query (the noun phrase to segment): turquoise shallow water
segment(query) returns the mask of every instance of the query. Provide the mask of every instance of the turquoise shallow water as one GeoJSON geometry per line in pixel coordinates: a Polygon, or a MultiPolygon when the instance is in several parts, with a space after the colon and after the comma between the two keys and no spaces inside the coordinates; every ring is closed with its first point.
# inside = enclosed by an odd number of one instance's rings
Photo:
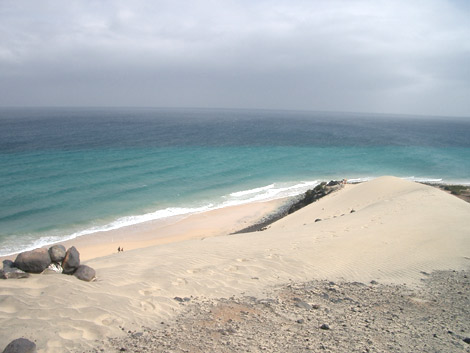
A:
{"type": "Polygon", "coordinates": [[[271,199],[298,194],[316,185],[320,180],[339,179],[365,179],[383,175],[391,175],[418,180],[438,180],[463,183],[470,183],[470,120],[445,118],[402,117],[331,113],[228,110],[124,109],[2,109],[0,113],[0,256],[64,239],[150,220],[254,201],[271,199]]]}

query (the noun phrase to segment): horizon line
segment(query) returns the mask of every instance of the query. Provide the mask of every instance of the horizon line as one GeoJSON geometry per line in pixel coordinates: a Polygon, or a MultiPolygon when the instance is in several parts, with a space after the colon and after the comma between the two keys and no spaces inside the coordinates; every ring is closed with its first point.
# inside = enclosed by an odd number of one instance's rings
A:
{"type": "Polygon", "coordinates": [[[257,111],[269,111],[273,112],[277,111],[282,112],[316,113],[343,114],[357,114],[373,116],[374,115],[400,117],[440,118],[449,118],[470,119],[470,115],[440,115],[420,113],[419,114],[411,113],[383,112],[350,111],[340,110],[312,109],[275,108],[252,108],[230,107],[216,107],[178,106],[144,106],[130,105],[126,106],[94,105],[87,106],[83,105],[37,105],[17,106],[13,105],[9,106],[0,106],[0,110],[7,109],[98,109],[139,109],[172,110],[210,110],[257,111]]]}

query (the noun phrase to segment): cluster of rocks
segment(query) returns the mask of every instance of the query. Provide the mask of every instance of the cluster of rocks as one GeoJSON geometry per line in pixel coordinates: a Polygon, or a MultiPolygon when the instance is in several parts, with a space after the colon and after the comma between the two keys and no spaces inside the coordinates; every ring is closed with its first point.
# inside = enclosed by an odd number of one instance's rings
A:
{"type": "Polygon", "coordinates": [[[0,270],[0,278],[4,279],[23,278],[29,277],[29,273],[41,273],[45,274],[52,273],[60,273],[72,275],[83,281],[92,281],[96,279],[96,275],[95,270],[88,266],[80,264],[80,255],[77,249],[73,246],[67,250],[63,245],[54,245],[48,249],[44,248],[40,248],[30,251],[22,252],[16,257],[15,261],[7,260],[3,260],[3,270],[0,270]]]}
{"type": "Polygon", "coordinates": [[[468,271],[443,271],[425,275],[426,279],[421,287],[413,288],[402,285],[384,285],[374,281],[369,283],[349,282],[314,281],[303,283],[292,283],[269,290],[260,298],[249,296],[214,299],[204,298],[191,298],[190,302],[178,301],[183,310],[182,314],[168,322],[161,322],[153,327],[143,327],[137,331],[123,330],[128,333],[123,337],[112,338],[90,352],[171,352],[175,353],[192,352],[290,352],[294,353],[315,352],[348,352],[373,353],[386,352],[470,352],[470,275],[468,271]]]}

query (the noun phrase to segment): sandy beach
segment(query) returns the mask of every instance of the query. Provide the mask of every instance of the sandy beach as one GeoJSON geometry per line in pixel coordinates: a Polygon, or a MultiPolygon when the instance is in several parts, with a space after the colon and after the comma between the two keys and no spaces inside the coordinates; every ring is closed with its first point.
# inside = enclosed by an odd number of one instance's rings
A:
{"type": "MultiPolygon", "coordinates": [[[[39,352],[53,352],[146,351],[140,345],[149,347],[152,341],[138,341],[150,337],[162,337],[150,351],[285,351],[286,346],[259,345],[256,337],[238,346],[192,345],[182,337],[170,346],[163,346],[165,332],[176,332],[182,324],[202,315],[197,309],[214,312],[216,307],[229,307],[232,316],[219,317],[224,323],[240,320],[240,312],[252,313],[259,309],[259,300],[275,297],[271,311],[287,318],[281,303],[306,302],[309,313],[305,318],[295,315],[288,318],[299,326],[307,321],[316,327],[321,324],[313,319],[321,316],[314,305],[326,308],[325,297],[313,297],[312,288],[331,292],[330,287],[361,303],[362,308],[367,305],[366,288],[371,288],[371,299],[386,298],[393,309],[401,307],[395,293],[427,293],[423,303],[429,303],[440,287],[441,297],[452,298],[454,291],[467,294],[458,296],[462,310],[452,311],[453,315],[441,315],[441,320],[452,320],[459,325],[459,333],[454,334],[448,344],[440,341],[435,351],[454,347],[454,351],[468,352],[470,346],[461,340],[470,336],[469,321],[458,317],[468,315],[470,282],[466,273],[470,268],[470,204],[437,188],[392,177],[382,177],[362,184],[349,185],[272,224],[264,231],[231,235],[235,231],[259,220],[278,209],[284,200],[240,206],[203,213],[165,223],[149,224],[122,229],[113,233],[83,237],[67,242],[78,247],[84,263],[96,269],[98,281],[87,283],[70,276],[54,275],[34,275],[27,279],[2,281],[0,289],[0,350],[15,338],[24,337],[36,342],[39,352]],[[442,285],[450,276],[432,277],[436,271],[460,271],[452,279],[455,286],[442,285]],[[300,290],[297,294],[285,295],[292,288],[300,290]],[[116,253],[117,246],[124,246],[125,252],[116,253]]],[[[352,333],[358,340],[357,351],[381,351],[372,347],[394,350],[379,342],[381,336],[360,334],[365,330],[357,329],[352,333]]],[[[186,338],[193,340],[212,330],[219,333],[212,336],[212,342],[222,342],[220,327],[208,325],[207,317],[195,326],[194,333],[186,338]]],[[[343,351],[338,348],[355,350],[345,344],[334,347],[331,336],[310,345],[313,351],[343,351]]],[[[327,331],[334,332],[342,311],[351,307],[328,309],[331,330],[320,329],[318,338],[327,331]]],[[[415,305],[410,318],[395,322],[402,330],[406,320],[421,330],[416,317],[420,312],[415,305]]],[[[361,318],[368,320],[381,312],[362,311],[361,318]]],[[[274,332],[282,324],[266,316],[274,332]]],[[[243,332],[241,323],[232,333],[225,331],[225,336],[243,332]]],[[[306,344],[291,351],[306,350],[306,344]]],[[[263,339],[269,341],[269,334],[264,334],[263,339]]],[[[429,315],[440,315],[433,311],[429,315]]]]}

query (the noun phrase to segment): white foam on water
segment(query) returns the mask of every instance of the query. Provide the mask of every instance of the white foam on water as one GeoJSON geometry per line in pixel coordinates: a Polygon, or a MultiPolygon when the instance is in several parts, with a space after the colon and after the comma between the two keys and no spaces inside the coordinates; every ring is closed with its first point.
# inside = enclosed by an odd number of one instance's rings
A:
{"type": "MultiPolygon", "coordinates": [[[[434,178],[420,177],[410,176],[408,177],[401,177],[401,179],[415,182],[424,183],[434,184],[455,185],[461,185],[470,186],[470,180],[463,180],[451,179],[447,180],[440,178],[434,178]]],[[[365,182],[378,178],[376,177],[362,177],[360,178],[355,178],[347,179],[347,184],[353,184],[365,182]]]]}
{"type": "Polygon", "coordinates": [[[408,180],[416,182],[425,183],[443,183],[443,179],[437,178],[426,178],[410,176],[411,177],[405,177],[402,179],[407,180],[408,180]]]}
{"type": "Polygon", "coordinates": [[[470,186],[470,181],[466,180],[456,179],[445,180],[440,178],[429,178],[417,177],[411,176],[413,177],[407,177],[402,179],[423,183],[433,184],[454,185],[459,185],[470,186]]]}
{"type": "Polygon", "coordinates": [[[226,207],[262,201],[267,201],[289,197],[295,196],[303,193],[319,184],[317,180],[313,181],[303,181],[299,183],[277,183],[262,187],[245,191],[238,192],[229,194],[229,197],[225,197],[226,201],[222,203],[221,207],[226,207]]]}
{"type": "Polygon", "coordinates": [[[274,184],[270,184],[270,185],[265,186],[252,189],[248,190],[240,191],[231,193],[230,196],[234,197],[238,197],[252,194],[257,193],[274,188],[274,184]]]}
{"type": "Polygon", "coordinates": [[[146,222],[150,221],[178,216],[191,214],[198,213],[210,210],[214,206],[211,204],[205,206],[193,208],[176,207],[172,207],[141,215],[121,217],[114,221],[110,223],[103,226],[99,226],[86,229],[82,231],[77,232],[70,235],[70,240],[79,236],[100,232],[114,230],[121,228],[146,222]]]}
{"type": "MultiPolygon", "coordinates": [[[[22,239],[21,244],[14,240],[10,241],[7,241],[6,245],[4,245],[0,251],[0,256],[8,256],[16,254],[20,252],[28,251],[36,249],[47,245],[56,243],[62,241],[67,240],[67,238],[60,236],[44,236],[38,239],[31,238],[30,240],[26,240],[22,239]]],[[[16,238],[14,235],[10,238],[16,238]]]]}
{"type": "Polygon", "coordinates": [[[347,183],[349,184],[353,184],[365,182],[375,179],[375,177],[362,177],[360,178],[355,178],[347,179],[347,183]]]}

